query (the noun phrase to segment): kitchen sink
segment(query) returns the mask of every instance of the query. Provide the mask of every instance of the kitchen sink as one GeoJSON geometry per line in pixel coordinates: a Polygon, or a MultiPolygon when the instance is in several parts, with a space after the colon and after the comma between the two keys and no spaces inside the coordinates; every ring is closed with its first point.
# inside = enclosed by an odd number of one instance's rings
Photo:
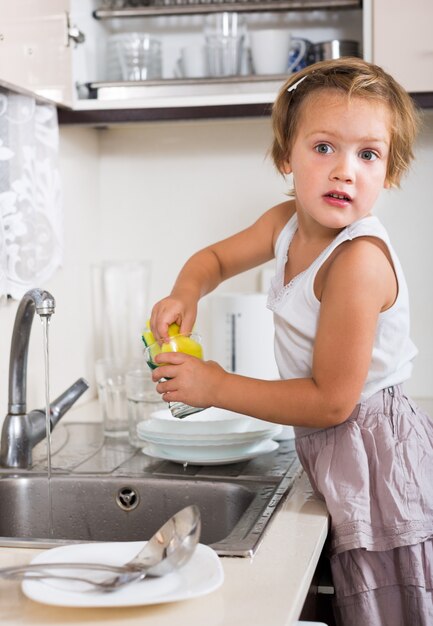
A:
{"type": "Polygon", "coordinates": [[[270,487],[259,484],[242,485],[223,481],[199,480],[180,480],[146,477],[132,479],[125,477],[57,477],[51,480],[52,519],[50,523],[47,477],[39,476],[0,479],[0,535],[7,537],[92,541],[136,541],[148,538],[174,513],[189,504],[197,504],[200,510],[202,519],[201,542],[211,545],[217,549],[220,541],[228,537],[243,516],[243,524],[255,521],[251,516],[268,498],[270,487]]]}
{"type": "Polygon", "coordinates": [[[122,441],[103,440],[96,446],[80,432],[85,425],[72,424],[67,426],[53,457],[54,465],[50,481],[37,461],[32,471],[16,472],[0,469],[0,546],[47,547],[78,541],[134,541],[147,539],[174,513],[189,504],[196,504],[200,509],[202,521],[201,542],[211,546],[220,555],[251,556],[257,548],[269,519],[283,496],[288,492],[299,473],[299,462],[293,449],[293,442],[280,442],[279,450],[249,461],[223,466],[189,466],[185,468],[170,462],[151,459],[122,441]],[[83,447],[83,441],[87,441],[87,454],[83,447]]]}

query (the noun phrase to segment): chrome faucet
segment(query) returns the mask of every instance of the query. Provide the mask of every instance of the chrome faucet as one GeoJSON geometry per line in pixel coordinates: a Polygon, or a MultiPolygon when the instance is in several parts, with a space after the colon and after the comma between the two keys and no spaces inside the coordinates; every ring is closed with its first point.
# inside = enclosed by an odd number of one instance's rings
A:
{"type": "MultiPolygon", "coordinates": [[[[46,435],[46,410],[38,409],[26,413],[27,363],[30,333],[35,312],[42,317],[50,317],[55,311],[55,300],[49,292],[39,289],[33,289],[25,293],[18,307],[13,330],[11,345],[9,369],[9,396],[8,413],[3,424],[0,449],[0,466],[8,468],[30,468],[32,463],[32,451],[35,445],[44,439],[46,435]]],[[[52,430],[61,418],[88,387],[88,383],[81,377],[69,388],[50,404],[50,425],[52,430]]]]}

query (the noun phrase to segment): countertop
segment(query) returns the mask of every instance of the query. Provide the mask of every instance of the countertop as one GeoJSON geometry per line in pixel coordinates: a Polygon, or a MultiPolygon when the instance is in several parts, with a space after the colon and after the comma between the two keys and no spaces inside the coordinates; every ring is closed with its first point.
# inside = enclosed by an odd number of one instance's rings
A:
{"type": "MultiPolygon", "coordinates": [[[[83,626],[100,623],[106,626],[170,626],[177,624],[192,626],[250,626],[254,625],[289,626],[298,619],[326,538],[328,526],[328,517],[324,504],[314,497],[306,475],[302,474],[287,497],[281,504],[268,525],[262,542],[253,558],[237,558],[221,557],[225,578],[223,585],[217,590],[205,596],[185,601],[144,607],[92,609],[51,607],[26,599],[18,582],[0,581],[0,623],[4,626],[32,625],[83,626]]],[[[41,550],[9,548],[0,548],[0,566],[16,565],[28,562],[41,550]]]]}

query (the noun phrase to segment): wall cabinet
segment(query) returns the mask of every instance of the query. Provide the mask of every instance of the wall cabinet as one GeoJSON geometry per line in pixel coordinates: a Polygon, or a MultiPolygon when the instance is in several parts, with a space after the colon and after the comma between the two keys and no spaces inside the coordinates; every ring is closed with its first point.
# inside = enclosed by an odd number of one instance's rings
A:
{"type": "Polygon", "coordinates": [[[208,2],[197,0],[152,0],[123,3],[106,0],[16,0],[12,3],[0,0],[0,83],[9,87],[28,90],[58,103],[60,122],[99,124],[120,121],[263,115],[267,114],[284,77],[261,77],[248,74],[224,79],[180,80],[173,75],[179,51],[185,41],[197,40],[202,34],[204,22],[212,12],[235,11],[242,15],[248,33],[249,28],[283,26],[288,28],[293,35],[315,42],[333,39],[354,39],[359,42],[364,58],[384,65],[410,92],[433,92],[433,46],[429,40],[428,23],[433,21],[433,6],[430,0],[415,0],[408,6],[404,0],[269,0],[247,0],[208,2]],[[109,61],[108,44],[116,34],[133,30],[149,32],[161,38],[163,45],[163,77],[160,81],[126,84],[109,76],[109,61]],[[78,45],[71,39],[78,36],[70,30],[75,26],[85,34],[85,41],[78,45]],[[397,22],[405,25],[409,32],[402,37],[403,28],[397,26],[397,22]],[[388,28],[391,14],[394,28],[388,28]]]}
{"type": "Polygon", "coordinates": [[[433,92],[433,40],[432,36],[433,18],[433,2],[429,0],[413,0],[409,2],[405,0],[375,0],[373,15],[373,57],[375,62],[389,71],[410,93],[433,92]]]}
{"type": "Polygon", "coordinates": [[[239,13],[246,29],[247,48],[251,29],[282,27],[287,28],[294,37],[303,37],[315,43],[332,39],[346,39],[358,41],[365,57],[371,58],[371,30],[363,25],[371,22],[369,10],[370,0],[309,0],[246,0],[230,1],[156,0],[129,2],[135,5],[129,9],[111,10],[101,6],[101,0],[95,0],[91,14],[94,21],[83,26],[84,14],[73,15],[73,19],[87,33],[89,28],[92,36],[76,51],[84,62],[76,64],[75,83],[81,85],[81,94],[89,89],[90,99],[79,98],[74,105],[74,112],[61,111],[62,122],[107,123],[120,120],[157,119],[175,119],[267,115],[285,76],[258,76],[250,72],[239,76],[214,79],[185,80],[176,78],[174,71],[181,47],[187,42],[203,42],[203,31],[214,17],[212,13],[226,11],[239,13]],[[134,30],[149,32],[161,39],[163,46],[163,80],[130,85],[114,81],[107,74],[108,47],[113,36],[120,32],[134,30]],[[88,43],[94,46],[92,55],[86,49],[88,43]]]}
{"type": "Polygon", "coordinates": [[[72,48],[69,36],[69,0],[18,0],[11,2],[7,0],[0,0],[0,83],[4,86],[20,91],[35,93],[39,96],[57,102],[72,106],[74,101],[72,77],[72,48]]]}

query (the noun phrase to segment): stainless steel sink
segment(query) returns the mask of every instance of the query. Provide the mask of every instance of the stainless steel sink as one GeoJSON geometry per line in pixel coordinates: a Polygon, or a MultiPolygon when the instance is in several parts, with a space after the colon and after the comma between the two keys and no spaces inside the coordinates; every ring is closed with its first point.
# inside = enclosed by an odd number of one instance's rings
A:
{"type": "Polygon", "coordinates": [[[47,474],[37,466],[32,471],[22,472],[0,471],[0,545],[47,547],[73,541],[128,541],[148,539],[167,518],[188,504],[198,504],[202,518],[201,542],[210,545],[221,555],[251,556],[257,548],[267,523],[282,497],[290,488],[299,471],[299,465],[291,442],[282,442],[278,451],[247,462],[224,466],[191,466],[187,468],[165,461],[152,460],[124,442],[103,441],[83,454],[83,441],[87,441],[76,427],[85,425],[66,426],[68,436],[60,443],[53,474],[50,481],[52,506],[50,510],[47,474]],[[71,467],[65,472],[68,462],[71,467]]]}

